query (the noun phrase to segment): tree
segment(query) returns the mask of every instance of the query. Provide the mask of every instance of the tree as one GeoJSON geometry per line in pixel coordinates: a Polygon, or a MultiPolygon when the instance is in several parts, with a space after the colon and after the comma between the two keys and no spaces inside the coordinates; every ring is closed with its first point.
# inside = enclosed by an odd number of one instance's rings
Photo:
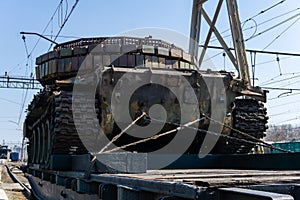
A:
{"type": "Polygon", "coordinates": [[[278,126],[272,125],[271,125],[267,131],[266,136],[264,139],[266,141],[272,142],[287,141],[300,140],[300,126],[297,127],[290,124],[286,124],[278,126]]]}

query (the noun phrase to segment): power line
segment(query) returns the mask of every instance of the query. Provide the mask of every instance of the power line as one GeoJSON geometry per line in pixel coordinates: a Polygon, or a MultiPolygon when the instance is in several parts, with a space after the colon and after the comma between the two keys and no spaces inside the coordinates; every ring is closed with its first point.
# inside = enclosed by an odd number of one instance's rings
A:
{"type": "MultiPolygon", "coordinates": [[[[61,32],[63,28],[69,19],[71,15],[76,7],[79,1],[80,0],[76,0],[69,13],[63,22],[61,26],[54,39],[55,42],[61,32]]],[[[51,49],[52,45],[53,44],[51,44],[48,50],[49,51],[51,49]]]]}
{"type": "Polygon", "coordinates": [[[282,98],[294,96],[300,95],[300,93],[290,94],[288,96],[288,92],[287,94],[286,92],[287,95],[283,96],[282,95],[282,94],[274,98],[270,98],[269,101],[270,101],[282,98]]]}
{"type": "Polygon", "coordinates": [[[13,101],[12,100],[0,97],[0,101],[1,100],[11,103],[18,105],[22,105],[20,103],[13,101]]]}
{"type": "Polygon", "coordinates": [[[246,20],[245,22],[257,17],[262,14],[267,13],[265,12],[269,11],[274,8],[280,5],[281,4],[282,4],[287,0],[283,0],[271,6],[266,9],[261,11],[255,15],[246,20]]]}
{"type": "Polygon", "coordinates": [[[203,60],[203,63],[207,62],[216,57],[224,53],[222,52],[220,53],[218,53],[214,55],[207,58],[208,59],[203,60]]]}
{"type": "Polygon", "coordinates": [[[24,44],[25,49],[27,57],[26,67],[25,72],[25,76],[27,72],[27,68],[29,64],[30,56],[28,50],[27,43],[26,45],[26,40],[24,39],[26,39],[24,35],[22,37],[24,44]]]}
{"type": "Polygon", "coordinates": [[[285,106],[292,104],[299,103],[299,100],[296,101],[288,102],[287,102],[283,104],[276,105],[268,107],[268,109],[280,107],[285,106]]]}
{"type": "MultiPolygon", "coordinates": [[[[55,38],[56,40],[61,30],[64,26],[74,9],[75,8],[74,5],[69,15],[67,15],[68,13],[68,0],[65,0],[66,3],[65,15],[64,18],[62,13],[63,11],[63,2],[64,0],[60,0],[60,1],[54,12],[51,17],[47,24],[43,30],[41,34],[42,35],[43,35],[51,24],[52,24],[52,29],[51,34],[53,31],[53,21],[56,14],[60,11],[61,11],[61,19],[60,19],[62,24],[58,27],[60,27],[59,31],[56,36],[55,38]]],[[[25,42],[25,36],[21,37],[23,38],[26,50],[27,58],[28,59],[27,64],[27,66],[29,62],[29,58],[33,55],[32,54],[36,48],[38,44],[39,43],[41,38],[38,38],[35,44],[29,53],[27,46],[25,42]]],[[[77,4],[79,0],[76,0],[75,5],[77,4]]]]}
{"type": "MultiPolygon", "coordinates": [[[[64,0],[61,0],[59,4],[55,10],[49,21],[43,30],[41,34],[42,35],[45,33],[52,21],[53,21],[54,17],[58,11],[58,10],[60,7],[63,1],[64,0]]],[[[32,49],[29,54],[31,56],[33,52],[37,46],[41,38],[38,38],[37,41],[32,49]]]]}
{"type": "Polygon", "coordinates": [[[250,38],[244,41],[246,41],[246,42],[255,38],[262,35],[263,34],[268,32],[274,29],[279,27],[279,26],[284,24],[297,17],[300,16],[300,13],[297,13],[297,14],[283,21],[268,28],[256,34],[250,38]]]}
{"type": "Polygon", "coordinates": [[[295,9],[294,9],[279,15],[271,18],[260,23],[258,23],[256,27],[254,26],[253,26],[243,29],[243,31],[246,31],[251,29],[256,28],[262,25],[274,20],[287,15],[291,13],[299,10],[300,8],[300,7],[295,9]]]}
{"type": "Polygon", "coordinates": [[[288,111],[283,112],[270,115],[269,116],[269,117],[273,117],[280,116],[290,113],[289,109],[288,111]]]}
{"type": "Polygon", "coordinates": [[[271,82],[263,84],[261,84],[261,86],[270,85],[271,84],[275,84],[281,82],[287,81],[292,79],[300,77],[300,75],[298,75],[296,76],[287,78],[276,81],[271,82]]]}
{"type": "Polygon", "coordinates": [[[28,90],[29,89],[26,89],[25,94],[23,100],[23,102],[20,108],[20,112],[18,120],[18,124],[17,122],[18,126],[20,123],[24,108],[25,108],[25,103],[27,98],[28,90]]]}
{"type": "Polygon", "coordinates": [[[260,84],[263,85],[270,82],[270,81],[274,81],[274,79],[276,79],[280,77],[289,75],[293,75],[293,76],[297,74],[300,74],[300,72],[294,72],[290,73],[285,73],[281,75],[278,75],[268,80],[263,82],[263,83],[260,84]]]}
{"type": "MultiPolygon", "coordinates": [[[[30,70],[32,73],[32,68],[31,66],[33,62],[30,58],[32,55],[32,54],[36,48],[38,44],[39,43],[41,38],[38,38],[35,44],[29,53],[25,40],[25,36],[23,34],[22,39],[24,40],[25,48],[26,48],[27,60],[26,66],[30,65],[29,64],[29,61],[31,61],[30,70]]],[[[55,11],[51,17],[45,28],[43,30],[41,35],[43,35],[46,31],[53,20],[59,8],[61,7],[63,0],[61,0],[55,11]]],[[[26,74],[27,72],[27,67],[25,72],[26,74]]]]}
{"type": "Polygon", "coordinates": [[[279,124],[287,122],[296,121],[294,120],[300,119],[299,115],[298,117],[293,118],[289,119],[279,122],[279,124]]]}
{"type": "MultiPolygon", "coordinates": [[[[279,2],[259,12],[246,20],[241,23],[242,24],[246,23],[246,22],[251,20],[259,16],[260,15],[261,15],[272,9],[281,4],[285,2],[287,0],[283,0],[279,2]]],[[[223,31],[220,33],[222,34],[226,32],[230,31],[230,29],[227,29],[223,31]]]]}
{"type": "MultiPolygon", "coordinates": [[[[269,64],[270,63],[277,62],[277,59],[274,59],[270,60],[262,62],[256,64],[256,66],[261,65],[269,64]]],[[[286,57],[280,59],[283,60],[294,58],[291,56],[290,57],[286,57]]]]}
{"type": "MultiPolygon", "coordinates": [[[[251,49],[247,49],[244,51],[249,52],[263,54],[271,54],[276,55],[289,56],[293,56],[300,57],[300,54],[298,53],[293,53],[283,52],[271,51],[257,50],[251,49]]],[[[207,46],[207,48],[216,49],[224,50],[224,48],[220,46],[207,46]]],[[[230,48],[227,50],[234,50],[234,48],[230,48]]],[[[203,45],[199,45],[199,47],[203,47],[203,45]]]]}
{"type": "Polygon", "coordinates": [[[264,50],[268,48],[270,46],[278,39],[286,32],[294,25],[300,20],[300,18],[299,16],[296,20],[285,29],[276,37],[264,48],[262,49],[264,50]]]}
{"type": "MultiPolygon", "coordinates": [[[[257,14],[250,18],[249,18],[246,20],[242,22],[241,23],[243,27],[248,21],[254,21],[255,23],[255,26],[252,26],[248,28],[243,29],[243,31],[246,31],[251,29],[256,28],[266,23],[276,19],[284,16],[296,11],[300,9],[300,8],[298,8],[291,10],[287,12],[274,17],[268,20],[264,21],[260,23],[256,23],[257,22],[253,19],[256,18],[260,13],[262,14],[271,9],[268,9],[270,8],[266,9],[257,14]]],[[[229,29],[227,29],[221,32],[221,34],[223,34],[231,30],[229,29]]],[[[215,38],[217,37],[212,37],[210,41],[211,42],[218,40],[215,38]]],[[[232,35],[230,34],[227,35],[222,37],[225,38],[229,37],[232,35]]],[[[256,33],[256,31],[253,32],[256,33]]],[[[275,6],[270,6],[273,7],[275,6]]]]}
{"type": "Polygon", "coordinates": [[[289,83],[282,86],[283,87],[289,86],[292,85],[299,83],[300,83],[300,81],[294,81],[296,82],[289,83]]]}
{"type": "Polygon", "coordinates": [[[29,56],[28,48],[26,42],[26,40],[24,39],[26,39],[24,35],[22,37],[23,40],[26,53],[27,59],[29,59],[30,55],[29,56]]]}
{"type": "MultiPolygon", "coordinates": [[[[78,39],[83,37],[73,36],[64,36],[60,35],[62,36],[58,36],[58,38],[73,38],[78,39]]],[[[55,36],[55,35],[50,34],[46,34],[42,36],[50,37],[51,37],[51,38],[55,36]]]]}
{"type": "Polygon", "coordinates": [[[8,74],[9,74],[14,71],[17,67],[21,67],[19,66],[24,63],[27,59],[26,57],[24,60],[23,58],[23,60],[13,67],[12,68],[9,72],[8,70],[8,74]]]}
{"type": "Polygon", "coordinates": [[[298,113],[300,111],[298,110],[291,110],[293,111],[289,110],[284,112],[271,115],[268,116],[273,118],[278,117],[279,117],[283,115],[290,115],[294,113],[298,113]]]}

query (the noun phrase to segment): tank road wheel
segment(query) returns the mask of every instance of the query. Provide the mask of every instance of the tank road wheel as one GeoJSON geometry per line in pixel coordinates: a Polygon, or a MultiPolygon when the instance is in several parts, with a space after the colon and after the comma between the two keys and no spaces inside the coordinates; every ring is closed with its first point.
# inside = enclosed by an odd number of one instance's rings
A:
{"type": "Polygon", "coordinates": [[[36,161],[40,164],[42,163],[43,157],[43,148],[44,142],[43,144],[44,130],[43,130],[44,128],[42,123],[39,127],[38,136],[38,159],[37,157],[38,161],[36,161]]]}
{"type": "Polygon", "coordinates": [[[37,128],[36,137],[37,135],[36,140],[36,152],[37,152],[35,161],[38,165],[40,163],[40,159],[41,151],[40,153],[41,147],[40,149],[41,143],[41,128],[39,127],[37,128]]]}
{"type": "Polygon", "coordinates": [[[29,163],[33,164],[34,162],[35,151],[34,146],[35,148],[34,144],[35,145],[34,139],[35,141],[34,135],[35,131],[33,131],[33,133],[30,138],[29,142],[28,153],[29,151],[28,158],[29,163]]]}
{"type": "Polygon", "coordinates": [[[32,159],[33,157],[32,162],[33,164],[37,163],[38,149],[38,138],[37,134],[38,132],[36,128],[33,132],[33,145],[34,143],[33,147],[33,151],[34,153],[32,159]]]}
{"type": "Polygon", "coordinates": [[[44,139],[43,141],[44,135],[44,128],[43,124],[41,124],[39,130],[39,144],[38,148],[39,154],[39,159],[38,157],[39,161],[39,164],[42,164],[43,162],[43,153],[44,139]]]}
{"type": "Polygon", "coordinates": [[[51,144],[52,136],[51,138],[50,124],[48,119],[46,122],[45,130],[46,142],[44,147],[45,163],[47,167],[49,164],[50,158],[51,148],[51,144]]]}

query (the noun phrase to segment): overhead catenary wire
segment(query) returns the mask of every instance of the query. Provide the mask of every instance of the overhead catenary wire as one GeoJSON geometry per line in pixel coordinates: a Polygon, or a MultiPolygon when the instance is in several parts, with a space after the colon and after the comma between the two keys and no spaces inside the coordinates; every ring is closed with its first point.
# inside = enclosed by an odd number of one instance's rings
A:
{"type": "MultiPolygon", "coordinates": [[[[249,49],[245,49],[246,52],[251,52],[261,54],[265,54],[285,56],[291,56],[300,57],[300,54],[298,53],[283,52],[275,51],[269,51],[261,50],[249,49]]],[[[224,50],[224,48],[220,46],[214,46],[211,45],[207,46],[207,48],[214,49],[224,50]]],[[[229,46],[228,50],[234,50],[234,48],[230,47],[229,46]]],[[[199,45],[199,47],[203,47],[203,45],[199,45]]]]}
{"type": "MultiPolygon", "coordinates": [[[[267,8],[259,12],[251,17],[247,19],[240,23],[243,24],[244,24],[249,21],[254,19],[259,16],[266,13],[267,12],[280,5],[284,3],[287,0],[283,0],[279,2],[275,4],[274,4],[267,8]]],[[[220,33],[221,35],[231,30],[229,29],[231,28],[227,29],[223,31],[220,33]]],[[[216,37],[212,37],[210,41],[211,42],[216,40],[218,40],[214,38],[216,37]]],[[[231,34],[224,36],[224,38],[231,36],[231,34]]],[[[255,28],[254,26],[253,28],[255,28]]]]}
{"type": "MultiPolygon", "coordinates": [[[[60,8],[60,7],[62,4],[64,0],[61,0],[57,7],[56,8],[54,12],[50,18],[50,19],[45,27],[42,32],[41,35],[43,35],[46,31],[51,23],[52,23],[55,16],[60,8]]],[[[29,54],[29,56],[31,56],[37,46],[40,41],[41,38],[39,37],[36,42],[29,54]]]]}
{"type": "MultiPolygon", "coordinates": [[[[300,7],[295,9],[292,10],[279,15],[271,18],[262,22],[258,23],[256,20],[252,19],[251,20],[252,21],[254,22],[254,25],[249,27],[245,27],[246,23],[250,20],[247,21],[242,22],[242,31],[244,32],[248,31],[252,29],[255,29],[252,34],[251,36],[244,40],[247,41],[249,40],[256,35],[258,28],[259,27],[265,24],[275,20],[279,18],[283,17],[292,13],[300,10],[300,7]]],[[[215,37],[212,37],[210,41],[211,42],[212,42],[219,40],[215,37]]],[[[227,38],[231,36],[232,34],[230,33],[228,34],[223,36],[223,38],[227,38]]],[[[229,31],[230,29],[226,30],[228,31],[224,31],[220,34],[224,34],[224,33],[229,31]]],[[[299,15],[299,14],[300,13],[296,14],[299,15]]]]}
{"type": "Polygon", "coordinates": [[[245,42],[246,42],[253,39],[266,33],[276,28],[277,28],[282,25],[299,16],[300,16],[300,13],[298,13],[289,18],[270,27],[254,35],[250,38],[246,39],[245,42]]]}
{"type": "MultiPolygon", "coordinates": [[[[61,35],[57,37],[60,38],[73,38],[78,39],[83,37],[77,36],[71,36],[61,35]]],[[[56,35],[50,34],[46,34],[42,36],[50,37],[51,37],[51,38],[55,36],[56,35]]]]}
{"type": "MultiPolygon", "coordinates": [[[[26,38],[23,34],[22,39],[24,44],[26,55],[27,58],[25,59],[27,59],[25,71],[25,76],[27,74],[27,70],[29,65],[30,60],[30,56],[28,50],[27,43],[26,42],[26,38]]],[[[30,70],[31,72],[31,69],[30,70]]]]}
{"type": "MultiPolygon", "coordinates": [[[[258,23],[257,24],[256,20],[252,19],[250,20],[254,22],[254,26],[251,26],[246,28],[242,28],[242,29],[244,32],[250,30],[254,28],[255,29],[253,33],[248,39],[249,39],[255,35],[258,29],[258,27],[267,23],[275,20],[282,17],[299,10],[300,8],[300,7],[292,10],[279,15],[271,18],[262,22],[258,23]]],[[[231,34],[224,36],[224,38],[231,36],[231,34]]],[[[244,27],[246,23],[246,21],[244,22],[242,27],[244,27]]]]}
{"type": "Polygon", "coordinates": [[[260,15],[261,15],[267,12],[268,11],[269,11],[278,6],[284,3],[286,0],[281,0],[281,1],[273,5],[272,5],[269,7],[263,10],[251,17],[244,21],[248,21],[259,16],[260,15]]]}
{"type": "Polygon", "coordinates": [[[21,104],[12,100],[1,97],[0,96],[0,100],[2,100],[13,104],[20,105],[21,105],[21,104]]]}
{"type": "Polygon", "coordinates": [[[283,94],[280,95],[276,97],[271,98],[267,99],[270,101],[275,100],[279,100],[277,99],[288,97],[300,95],[300,93],[298,93],[290,94],[293,92],[288,92],[290,93],[285,93],[287,94],[283,96],[283,94]]]}
{"type": "Polygon", "coordinates": [[[17,118],[17,116],[10,116],[4,115],[6,116],[0,116],[0,119],[4,119],[13,118],[17,118]]]}
{"type": "Polygon", "coordinates": [[[30,56],[29,54],[28,49],[26,42],[26,38],[23,34],[22,38],[24,45],[27,58],[28,60],[30,56]]]}
{"type": "Polygon", "coordinates": [[[285,33],[292,27],[300,20],[300,18],[299,16],[296,20],[285,29],[277,36],[265,47],[262,49],[264,50],[271,46],[276,40],[277,40],[285,33]]]}
{"type": "MultiPolygon", "coordinates": [[[[257,63],[256,66],[263,65],[271,63],[277,62],[277,61],[276,57],[275,59],[265,61],[257,63]]],[[[290,59],[295,57],[290,56],[288,57],[284,57],[279,60],[285,60],[290,59]]]]}
{"type": "Polygon", "coordinates": [[[297,8],[289,11],[288,11],[284,13],[271,18],[262,22],[256,24],[256,26],[257,27],[253,26],[243,29],[243,31],[246,31],[251,29],[256,28],[264,24],[265,24],[274,20],[282,17],[292,13],[296,11],[299,11],[300,9],[300,7],[297,8]]]}
{"type": "MultiPolygon", "coordinates": [[[[249,36],[249,38],[253,37],[256,33],[258,29],[258,25],[256,21],[257,20],[252,19],[250,20],[254,22],[254,26],[252,26],[255,30],[253,32],[251,36],[249,36]]],[[[245,22],[242,26],[242,31],[244,31],[245,33],[246,29],[245,29],[244,30],[245,22]]],[[[247,29],[248,30],[249,30],[251,29],[247,29]]],[[[231,34],[230,35],[231,37],[231,34]]]]}
{"type": "Polygon", "coordinates": [[[28,88],[27,90],[26,88],[25,93],[20,109],[20,111],[18,119],[17,124],[20,125],[22,114],[24,110],[27,97],[28,92],[28,88]]]}
{"type": "Polygon", "coordinates": [[[260,84],[261,87],[268,85],[275,84],[286,81],[296,78],[300,77],[300,75],[296,75],[298,76],[294,76],[292,77],[286,78],[279,80],[275,81],[271,81],[263,84],[260,84]]]}
{"type": "Polygon", "coordinates": [[[274,80],[283,76],[291,75],[295,76],[294,75],[300,74],[300,72],[291,72],[289,73],[285,73],[281,75],[276,75],[278,76],[272,77],[272,78],[267,80],[267,81],[262,82],[261,85],[266,84],[272,81],[274,81],[274,80]]]}
{"type": "Polygon", "coordinates": [[[297,110],[288,110],[284,112],[272,114],[273,115],[269,115],[269,117],[273,118],[278,117],[282,117],[282,115],[285,115],[290,116],[290,115],[295,113],[299,113],[300,110],[299,109],[297,110]]]}
{"type": "MultiPolygon", "coordinates": [[[[71,15],[75,9],[79,1],[80,0],[75,0],[75,2],[71,9],[69,13],[66,17],[57,33],[53,40],[53,41],[57,41],[56,40],[60,34],[65,25],[69,19],[71,15]]],[[[48,51],[50,50],[53,44],[51,43],[50,47],[49,47],[48,51]]]]}
{"type": "Polygon", "coordinates": [[[295,101],[287,102],[283,104],[281,104],[270,106],[267,108],[270,109],[280,107],[281,107],[293,104],[298,103],[299,103],[299,100],[295,101]]]}
{"type": "MultiPolygon", "coordinates": [[[[255,66],[260,65],[261,65],[273,62],[278,62],[281,60],[290,59],[294,57],[300,57],[300,54],[298,53],[283,52],[275,51],[256,50],[254,49],[246,49],[245,51],[250,53],[259,54],[265,54],[276,55],[276,58],[273,60],[265,61],[267,62],[256,63],[255,66]],[[287,56],[289,57],[284,57],[279,59],[279,55],[282,56],[287,56]]],[[[206,62],[215,57],[222,54],[224,50],[224,48],[220,46],[207,46],[207,48],[213,49],[222,50],[222,52],[220,52],[205,60],[206,62]]],[[[230,47],[229,46],[228,50],[234,50],[234,48],[230,47]]],[[[204,47],[201,45],[199,45],[199,47],[204,47]]],[[[266,84],[264,83],[268,81],[266,81],[263,83],[260,84],[266,84]]],[[[282,71],[281,74],[283,75],[282,71]]]]}
{"type": "Polygon", "coordinates": [[[24,58],[23,60],[13,67],[8,71],[8,75],[17,69],[19,67],[24,65],[22,65],[26,60],[27,62],[27,58],[24,58]]]}
{"type": "Polygon", "coordinates": [[[300,119],[300,116],[296,116],[298,117],[291,118],[277,123],[280,124],[288,122],[294,121],[298,119],[300,119]]]}
{"type": "MultiPolygon", "coordinates": [[[[58,14],[59,17],[60,13],[57,12],[61,12],[62,14],[63,8],[63,2],[65,1],[66,6],[65,11],[64,18],[63,15],[60,17],[62,21],[60,22],[62,23],[58,32],[56,35],[55,40],[58,37],[62,29],[65,25],[70,16],[77,4],[79,0],[76,0],[74,5],[71,11],[68,16],[68,7],[69,5],[68,0],[60,0],[60,1],[54,12],[50,18],[50,19],[45,27],[42,32],[41,35],[44,35],[50,25],[52,25],[51,34],[52,36],[53,30],[53,23],[54,17],[58,14]]],[[[30,52],[29,52],[27,47],[26,51],[27,57],[27,67],[29,64],[29,62],[31,62],[31,66],[30,64],[31,67],[33,62],[30,58],[32,55],[37,46],[40,41],[41,38],[39,37],[30,52]]],[[[31,74],[32,72],[32,68],[30,68],[31,74]]],[[[25,38],[24,35],[23,37],[25,38]]],[[[59,22],[59,19],[58,20],[59,22]]]]}
{"type": "Polygon", "coordinates": [[[269,116],[269,117],[273,117],[285,115],[290,113],[290,110],[283,112],[270,115],[269,116]]]}
{"type": "Polygon", "coordinates": [[[209,57],[202,61],[202,63],[204,63],[210,61],[212,61],[210,60],[222,54],[224,53],[222,52],[215,54],[214,55],[209,57]]]}
{"type": "Polygon", "coordinates": [[[284,87],[296,84],[300,83],[299,79],[298,81],[294,81],[294,82],[283,85],[281,86],[284,87]]]}

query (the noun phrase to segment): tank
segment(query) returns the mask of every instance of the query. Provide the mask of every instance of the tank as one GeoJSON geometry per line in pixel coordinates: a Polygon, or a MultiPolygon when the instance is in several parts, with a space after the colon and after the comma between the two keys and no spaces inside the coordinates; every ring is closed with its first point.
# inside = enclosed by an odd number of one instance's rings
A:
{"type": "MultiPolygon", "coordinates": [[[[237,154],[248,153],[264,135],[267,128],[267,113],[263,103],[266,99],[266,92],[256,87],[249,87],[231,72],[207,70],[199,70],[190,55],[177,46],[161,40],[149,38],[115,37],[104,38],[84,38],[60,44],[54,47],[52,51],[42,55],[36,59],[36,77],[43,87],[34,97],[27,110],[27,114],[24,124],[24,137],[28,138],[28,163],[41,165],[48,169],[51,155],[70,154],[79,155],[98,152],[103,152],[103,147],[112,142],[117,150],[121,149],[133,152],[156,152],[172,143],[176,138],[179,150],[180,144],[189,144],[183,151],[187,154],[197,154],[203,152],[217,154],[237,154]],[[213,140],[213,147],[206,147],[207,140],[213,140]]],[[[182,153],[176,148],[169,148],[166,153],[182,153]]]]}

